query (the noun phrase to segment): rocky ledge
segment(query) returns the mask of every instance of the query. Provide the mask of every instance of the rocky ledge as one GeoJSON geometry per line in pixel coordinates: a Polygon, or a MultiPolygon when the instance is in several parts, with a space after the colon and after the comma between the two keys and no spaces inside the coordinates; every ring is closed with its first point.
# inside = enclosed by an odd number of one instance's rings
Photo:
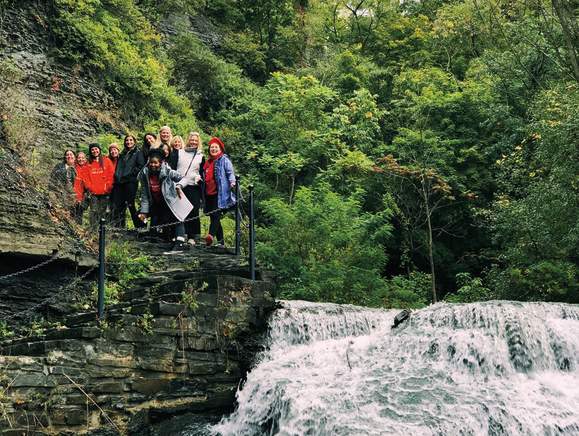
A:
{"type": "Polygon", "coordinates": [[[140,243],[141,248],[157,259],[158,271],[136,281],[116,305],[108,307],[105,321],[97,325],[94,312],[71,314],[63,320],[61,327],[44,332],[40,335],[0,342],[0,434],[124,434],[147,435],[151,424],[181,413],[225,413],[233,409],[236,390],[258,350],[267,315],[274,308],[273,283],[260,275],[256,281],[247,279],[247,267],[240,263],[240,259],[225,250],[198,248],[179,256],[162,256],[163,245],[140,243]]]}

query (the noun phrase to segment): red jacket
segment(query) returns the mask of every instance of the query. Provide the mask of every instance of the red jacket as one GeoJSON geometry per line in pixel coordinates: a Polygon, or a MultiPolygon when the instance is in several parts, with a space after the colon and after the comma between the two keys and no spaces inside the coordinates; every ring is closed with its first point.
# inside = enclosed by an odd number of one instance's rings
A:
{"type": "Polygon", "coordinates": [[[74,185],[73,187],[77,201],[80,202],[83,200],[84,196],[84,189],[83,185],[81,181],[81,175],[83,168],[85,168],[87,164],[85,164],[81,166],[77,164],[75,166],[76,175],[74,185]]]}
{"type": "Polygon", "coordinates": [[[94,195],[104,195],[108,194],[112,191],[114,176],[114,167],[111,161],[107,158],[103,157],[102,160],[103,165],[96,160],[81,167],[80,171],[75,182],[78,181],[79,185],[74,187],[77,194],[77,199],[82,200],[82,195],[79,199],[79,193],[84,194],[85,190],[94,195]]]}

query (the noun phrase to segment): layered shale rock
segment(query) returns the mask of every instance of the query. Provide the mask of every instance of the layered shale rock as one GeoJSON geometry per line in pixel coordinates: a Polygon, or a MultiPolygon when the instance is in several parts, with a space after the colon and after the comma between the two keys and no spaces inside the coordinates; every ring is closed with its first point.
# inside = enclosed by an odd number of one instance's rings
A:
{"type": "Polygon", "coordinates": [[[140,244],[141,249],[158,260],[159,271],[136,281],[133,288],[124,293],[120,303],[107,308],[106,322],[97,325],[94,312],[69,315],[60,328],[49,330],[37,336],[0,342],[0,409],[0,427],[12,432],[32,430],[48,434],[85,433],[103,427],[125,434],[147,434],[150,424],[181,413],[226,413],[234,407],[236,389],[254,358],[267,315],[274,308],[273,285],[269,280],[250,281],[247,277],[247,267],[239,263],[240,259],[224,250],[196,249],[182,256],[161,256],[163,247],[156,244],[140,244]]]}

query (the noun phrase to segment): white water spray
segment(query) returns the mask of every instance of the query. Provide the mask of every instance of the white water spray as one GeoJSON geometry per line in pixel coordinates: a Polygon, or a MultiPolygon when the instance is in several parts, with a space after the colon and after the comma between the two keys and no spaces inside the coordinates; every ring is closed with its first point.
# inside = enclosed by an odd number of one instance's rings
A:
{"type": "Polygon", "coordinates": [[[579,307],[566,304],[498,302],[459,305],[439,304],[413,313],[410,319],[395,329],[390,329],[397,311],[376,310],[347,306],[285,301],[271,319],[268,348],[237,395],[239,405],[235,413],[211,429],[217,435],[381,435],[385,434],[424,435],[579,435],[579,307]]]}

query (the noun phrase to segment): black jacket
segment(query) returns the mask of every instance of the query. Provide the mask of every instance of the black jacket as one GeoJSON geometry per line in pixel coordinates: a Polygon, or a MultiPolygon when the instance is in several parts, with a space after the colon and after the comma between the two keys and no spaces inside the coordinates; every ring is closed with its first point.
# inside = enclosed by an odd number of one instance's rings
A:
{"type": "Polygon", "coordinates": [[[176,171],[177,170],[178,158],[178,153],[177,151],[172,149],[170,153],[168,158],[166,160],[171,169],[175,170],[176,171]]]}
{"type": "Polygon", "coordinates": [[[141,170],[145,165],[145,159],[142,151],[135,146],[133,149],[129,150],[125,148],[119,156],[114,178],[115,182],[120,184],[129,183],[137,183],[137,176],[141,170]]]}

